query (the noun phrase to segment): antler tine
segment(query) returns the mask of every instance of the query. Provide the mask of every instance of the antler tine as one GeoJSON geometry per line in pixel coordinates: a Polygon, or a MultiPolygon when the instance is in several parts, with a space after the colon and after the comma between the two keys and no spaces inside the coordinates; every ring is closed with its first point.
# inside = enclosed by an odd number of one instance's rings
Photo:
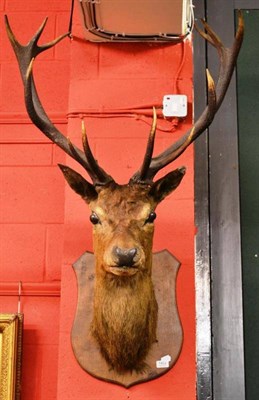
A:
{"type": "Polygon", "coordinates": [[[69,35],[69,33],[65,33],[52,41],[43,45],[38,46],[38,41],[42,34],[47,22],[48,18],[46,17],[37,31],[27,45],[21,45],[16,38],[11,28],[7,15],[4,15],[7,34],[10,41],[14,50],[19,66],[23,81],[24,82],[26,78],[27,69],[32,59],[42,52],[52,47],[69,35]]]}
{"type": "MultiPolygon", "coordinates": [[[[213,80],[208,69],[206,71],[207,78],[208,96],[208,102],[207,106],[205,110],[195,125],[188,132],[188,133],[179,140],[178,144],[177,146],[175,142],[175,148],[168,150],[163,153],[164,155],[163,162],[167,165],[173,161],[180,156],[193,141],[202,133],[204,129],[204,125],[209,126],[213,119],[217,110],[217,103],[215,85],[213,80]]],[[[158,163],[156,167],[159,171],[163,167],[163,163],[159,164],[161,162],[158,158],[158,163]]],[[[157,159],[154,157],[153,161],[157,159]]]]}
{"type": "Polygon", "coordinates": [[[99,167],[98,175],[96,170],[92,170],[91,166],[83,151],[78,148],[69,141],[53,124],[48,117],[39,99],[35,85],[33,75],[33,63],[36,56],[42,52],[52,47],[68,35],[69,33],[60,36],[49,43],[39,46],[38,41],[42,33],[47,22],[47,17],[43,22],[38,30],[25,47],[19,43],[12,32],[7,16],[5,16],[5,20],[7,33],[17,58],[24,86],[25,103],[28,114],[32,121],[47,137],[61,148],[70,156],[82,165],[86,169],[94,183],[95,184],[105,184],[113,180],[106,172],[99,167]]]}
{"type": "MultiPolygon", "coordinates": [[[[202,37],[203,37],[217,49],[219,55],[220,67],[216,86],[210,75],[209,71],[207,71],[208,100],[208,105],[190,130],[177,141],[156,157],[152,158],[146,177],[146,181],[152,181],[158,171],[172,162],[182,154],[186,149],[211,123],[223,100],[229,85],[242,42],[244,31],[244,23],[242,13],[239,11],[238,28],[232,48],[226,48],[218,37],[209,26],[207,23],[202,22],[207,32],[208,33],[198,30],[202,37]]],[[[139,170],[132,178],[133,182],[138,182],[140,175],[139,170]]]]}
{"type": "Polygon", "coordinates": [[[82,163],[82,159],[80,156],[78,152],[78,150],[75,146],[71,141],[69,137],[67,137],[67,140],[69,148],[72,154],[74,159],[86,169],[94,182],[99,182],[98,177],[96,174],[95,175],[91,169],[90,169],[88,164],[83,162],[82,163]]]}
{"type": "Polygon", "coordinates": [[[108,183],[113,181],[113,179],[105,173],[104,172],[99,166],[97,162],[94,157],[89,144],[88,138],[86,132],[84,120],[82,120],[82,141],[85,154],[92,172],[95,174],[97,180],[99,185],[108,183]]]}
{"type": "Polygon", "coordinates": [[[244,32],[244,22],[242,13],[239,9],[238,16],[238,28],[236,33],[234,42],[231,48],[226,48],[223,44],[220,39],[212,29],[206,22],[202,20],[203,25],[207,32],[207,34],[204,32],[196,28],[199,33],[203,37],[211,44],[217,49],[219,56],[220,63],[220,67],[218,81],[216,86],[217,106],[216,112],[219,108],[223,100],[229,85],[235,66],[236,61],[242,44],[244,32]]]}
{"type": "MultiPolygon", "coordinates": [[[[153,119],[151,128],[144,158],[140,172],[138,178],[138,182],[145,182],[146,178],[152,158],[154,146],[154,142],[155,138],[157,121],[157,116],[155,107],[153,107],[153,119]]],[[[130,180],[134,182],[134,177],[130,180]]]]}
{"type": "Polygon", "coordinates": [[[220,38],[219,37],[211,28],[209,24],[203,19],[201,19],[201,23],[203,24],[204,28],[207,32],[207,33],[199,28],[197,24],[195,22],[195,28],[200,35],[201,36],[213,46],[219,48],[223,45],[220,38]]]}

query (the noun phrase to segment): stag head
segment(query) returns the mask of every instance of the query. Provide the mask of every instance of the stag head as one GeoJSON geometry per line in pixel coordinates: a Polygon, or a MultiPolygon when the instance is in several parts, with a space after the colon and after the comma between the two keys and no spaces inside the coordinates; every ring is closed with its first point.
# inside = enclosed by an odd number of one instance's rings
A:
{"type": "MultiPolygon", "coordinates": [[[[59,165],[68,183],[75,192],[80,195],[89,206],[91,211],[90,220],[93,225],[93,231],[96,275],[94,305],[94,313],[91,330],[93,335],[99,343],[102,354],[110,366],[120,373],[133,370],[142,371],[145,367],[144,361],[152,344],[156,339],[156,332],[158,308],[154,292],[152,280],[152,247],[156,206],[161,201],[179,185],[185,173],[184,166],[168,174],[154,183],[138,182],[131,181],[126,185],[119,185],[113,181],[108,180],[106,184],[91,184],[75,171],[68,167],[59,165]]],[[[150,135],[153,135],[155,123],[150,135]]]]}
{"type": "Polygon", "coordinates": [[[126,185],[119,185],[113,181],[101,186],[97,185],[92,185],[76,172],[67,166],[59,165],[68,183],[75,192],[80,195],[89,206],[91,211],[90,220],[93,225],[94,247],[94,251],[96,255],[98,275],[105,276],[106,272],[120,277],[132,276],[138,273],[147,275],[151,275],[151,263],[152,242],[154,227],[153,223],[156,217],[155,209],[159,203],[179,185],[185,173],[184,167],[178,169],[168,174],[156,182],[151,184],[139,182],[130,182],[126,185]]]}
{"type": "Polygon", "coordinates": [[[18,61],[24,86],[25,100],[27,111],[32,121],[45,135],[85,168],[91,179],[92,183],[67,166],[59,165],[69,185],[89,205],[91,212],[90,219],[93,225],[94,247],[96,262],[96,274],[94,308],[94,313],[91,330],[100,347],[100,351],[110,366],[120,373],[134,370],[139,371],[143,369],[145,358],[156,337],[157,313],[158,308],[152,282],[152,242],[154,229],[155,211],[157,205],[179,185],[185,173],[185,167],[178,168],[154,182],[157,172],[178,158],[186,149],[211,123],[222,102],[230,82],[243,38],[243,19],[239,13],[239,25],[232,48],[226,48],[207,23],[203,20],[204,32],[197,28],[202,37],[215,47],[219,55],[220,65],[219,75],[216,84],[207,70],[208,105],[190,130],[177,141],[156,157],[152,157],[156,128],[156,112],[153,108],[153,121],[142,166],[125,185],[120,185],[98,165],[90,149],[84,125],[82,127],[82,135],[83,151],[75,146],[52,124],[42,106],[35,87],[32,70],[35,57],[40,53],[52,47],[69,34],[61,36],[48,44],[39,46],[38,42],[46,23],[45,21],[28,44],[24,47],[15,39],[6,16],[6,29],[18,61]]]}

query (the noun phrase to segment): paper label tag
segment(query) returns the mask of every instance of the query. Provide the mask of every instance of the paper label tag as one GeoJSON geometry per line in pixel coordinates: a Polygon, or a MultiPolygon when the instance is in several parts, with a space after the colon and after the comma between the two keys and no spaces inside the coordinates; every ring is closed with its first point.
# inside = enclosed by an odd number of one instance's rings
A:
{"type": "Polygon", "coordinates": [[[170,360],[171,362],[171,356],[169,355],[165,355],[167,356],[162,357],[160,360],[156,361],[156,367],[159,368],[168,368],[169,366],[170,360]]]}

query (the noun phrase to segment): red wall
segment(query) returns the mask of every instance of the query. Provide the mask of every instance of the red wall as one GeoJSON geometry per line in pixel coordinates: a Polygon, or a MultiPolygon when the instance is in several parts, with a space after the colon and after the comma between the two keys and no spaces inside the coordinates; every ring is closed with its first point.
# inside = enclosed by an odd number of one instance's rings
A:
{"type": "MultiPolygon", "coordinates": [[[[22,282],[21,310],[24,314],[25,324],[24,335],[22,385],[22,400],[56,400],[57,388],[60,299],[60,274],[63,252],[64,208],[64,182],[56,166],[57,161],[64,160],[64,155],[57,149],[32,125],[27,117],[23,101],[23,91],[16,61],[4,30],[3,13],[8,14],[13,28],[22,43],[26,43],[48,14],[49,20],[43,40],[49,40],[67,29],[70,1],[53,0],[44,2],[9,0],[0,2],[0,135],[1,157],[0,178],[1,182],[0,207],[0,312],[17,312],[18,281],[22,282]]],[[[60,129],[66,131],[67,122],[66,117],[68,98],[69,66],[69,43],[67,40],[54,50],[40,56],[36,67],[38,88],[48,112],[60,129]]]]}
{"type": "MultiPolygon", "coordinates": [[[[193,166],[192,149],[188,150],[174,166],[187,165],[187,174],[178,190],[159,206],[154,245],[155,251],[167,248],[182,262],[177,282],[177,298],[184,331],[184,343],[181,355],[174,368],[164,376],[154,381],[126,389],[94,379],[81,369],[74,358],[70,344],[70,332],[76,305],[76,283],[71,264],[86,250],[92,250],[91,232],[87,206],[65,184],[56,164],[62,162],[75,167],[80,173],[81,168],[77,166],[46,139],[28,120],[23,103],[22,87],[15,59],[3,28],[3,19],[1,14],[0,31],[1,49],[0,83],[1,201],[0,312],[15,312],[17,308],[18,281],[22,281],[22,311],[25,317],[22,389],[23,400],[81,399],[98,400],[133,399],[190,400],[195,399],[195,334],[193,254],[194,223],[193,218],[193,166]]],[[[95,154],[101,165],[120,183],[127,182],[129,178],[140,165],[151,120],[131,117],[119,117],[115,109],[152,104],[160,104],[163,95],[171,92],[184,54],[185,62],[177,80],[179,92],[188,95],[188,103],[192,102],[192,57],[190,44],[180,45],[120,44],[93,44],[78,39],[83,37],[76,6],[73,29],[74,41],[67,39],[37,59],[35,71],[38,90],[50,117],[62,132],[67,132],[74,143],[80,145],[80,117],[84,113],[88,134],[95,154]],[[104,109],[113,114],[113,118],[102,118],[104,109]],[[93,109],[101,111],[97,118],[93,117],[93,109]]],[[[47,14],[49,21],[42,39],[48,41],[67,30],[70,0],[25,1],[7,0],[0,3],[0,12],[8,14],[12,27],[21,41],[26,42],[47,14]]],[[[157,131],[156,152],[161,151],[189,127],[192,113],[189,108],[189,116],[176,132],[157,131]]],[[[166,129],[171,125],[167,122],[159,119],[158,125],[166,129]]]]}

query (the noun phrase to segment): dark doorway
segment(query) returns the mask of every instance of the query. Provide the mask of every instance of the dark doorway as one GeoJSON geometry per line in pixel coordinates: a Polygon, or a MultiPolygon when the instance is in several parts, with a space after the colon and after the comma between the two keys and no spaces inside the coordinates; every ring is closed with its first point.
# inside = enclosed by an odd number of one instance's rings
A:
{"type": "Polygon", "coordinates": [[[259,364],[259,347],[258,343],[259,333],[259,66],[259,9],[257,10],[244,10],[243,13],[245,21],[246,34],[242,51],[239,58],[237,68],[237,91],[238,113],[239,151],[240,188],[241,212],[241,244],[243,284],[244,326],[245,362],[246,400],[255,400],[259,399],[259,382],[258,378],[259,364]]]}
{"type": "MultiPolygon", "coordinates": [[[[195,18],[204,17],[229,47],[233,39],[237,9],[243,9],[246,27],[245,41],[238,61],[237,74],[233,79],[225,100],[207,135],[200,138],[195,150],[196,222],[198,230],[196,243],[197,333],[197,396],[199,400],[257,400],[259,396],[259,383],[258,379],[259,353],[258,339],[259,335],[259,164],[259,135],[258,131],[259,115],[259,39],[259,0],[237,0],[229,1],[217,0],[195,1],[195,18]]],[[[215,52],[195,35],[194,41],[195,83],[195,92],[200,94],[195,101],[196,106],[195,115],[199,115],[206,102],[206,88],[203,69],[208,66],[213,76],[217,76],[218,61],[215,52]]]]}

